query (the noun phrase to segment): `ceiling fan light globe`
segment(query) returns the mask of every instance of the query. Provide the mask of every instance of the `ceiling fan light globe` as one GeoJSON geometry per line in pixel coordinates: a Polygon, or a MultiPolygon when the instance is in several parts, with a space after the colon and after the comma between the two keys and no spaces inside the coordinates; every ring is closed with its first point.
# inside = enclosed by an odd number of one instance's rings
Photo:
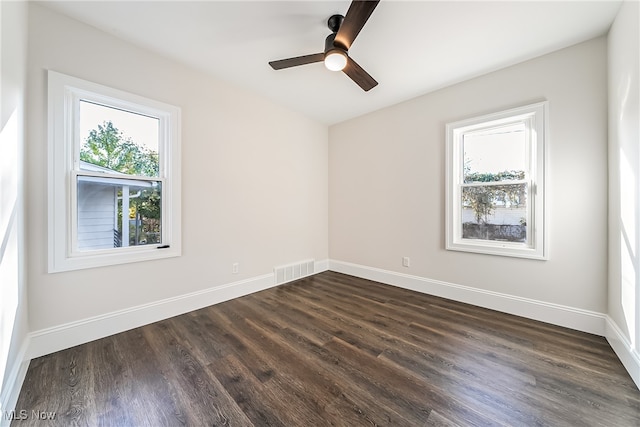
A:
{"type": "Polygon", "coordinates": [[[327,69],[334,71],[341,71],[346,67],[347,63],[347,54],[337,49],[327,52],[324,59],[324,63],[327,69]]]}

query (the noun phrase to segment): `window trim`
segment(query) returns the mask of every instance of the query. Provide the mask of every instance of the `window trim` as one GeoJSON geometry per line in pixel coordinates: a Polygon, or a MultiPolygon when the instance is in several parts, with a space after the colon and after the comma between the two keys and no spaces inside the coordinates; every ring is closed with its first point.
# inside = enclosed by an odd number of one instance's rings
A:
{"type": "Polygon", "coordinates": [[[548,138],[548,101],[541,102],[446,124],[446,160],[445,231],[446,249],[450,250],[544,260],[548,260],[548,233],[545,190],[547,168],[546,149],[548,138]],[[463,184],[463,162],[462,141],[465,134],[471,132],[517,122],[525,122],[528,169],[526,179],[528,184],[527,221],[527,243],[493,241],[462,238],[462,214],[461,195],[463,184]]]}
{"type": "Polygon", "coordinates": [[[180,108],[161,102],[49,70],[48,77],[48,272],[52,273],[181,256],[181,182],[180,175],[181,153],[180,108]],[[120,109],[159,118],[159,147],[161,163],[159,177],[140,177],[144,180],[162,181],[162,243],[109,249],[85,251],[74,250],[77,233],[77,183],[74,177],[93,174],[80,172],[79,163],[80,138],[79,131],[79,100],[87,100],[120,109]]]}

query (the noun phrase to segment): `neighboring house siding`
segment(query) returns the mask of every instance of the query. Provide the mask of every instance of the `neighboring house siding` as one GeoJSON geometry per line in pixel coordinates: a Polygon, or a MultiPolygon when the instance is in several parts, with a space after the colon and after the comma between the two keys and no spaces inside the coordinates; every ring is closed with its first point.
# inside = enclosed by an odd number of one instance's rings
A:
{"type": "MultiPolygon", "coordinates": [[[[526,217],[526,208],[512,208],[496,207],[489,219],[488,223],[506,225],[520,225],[522,220],[526,217]]],[[[462,217],[462,223],[476,223],[475,211],[469,208],[463,208],[462,217]]]]}
{"type": "Polygon", "coordinates": [[[79,182],[78,187],[78,246],[80,250],[101,249],[110,248],[114,248],[114,232],[116,217],[116,207],[114,190],[114,186],[85,182],[79,182]]]}

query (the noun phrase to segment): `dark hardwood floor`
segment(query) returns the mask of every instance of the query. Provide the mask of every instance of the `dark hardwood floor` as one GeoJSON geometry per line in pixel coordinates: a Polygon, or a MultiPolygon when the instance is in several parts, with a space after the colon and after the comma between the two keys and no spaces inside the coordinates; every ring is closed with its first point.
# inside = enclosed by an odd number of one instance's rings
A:
{"type": "Polygon", "coordinates": [[[408,426],[538,426],[640,426],[640,393],[604,338],[327,271],[305,279],[32,360],[16,409],[29,415],[11,425],[207,426],[364,426],[385,425],[408,426]],[[36,420],[31,411],[56,412],[55,421],[36,420]]]}

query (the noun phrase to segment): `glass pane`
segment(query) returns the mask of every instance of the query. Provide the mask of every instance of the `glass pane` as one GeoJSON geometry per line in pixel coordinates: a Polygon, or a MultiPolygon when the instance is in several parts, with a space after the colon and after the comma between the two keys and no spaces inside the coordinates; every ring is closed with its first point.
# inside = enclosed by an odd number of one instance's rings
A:
{"type": "Polygon", "coordinates": [[[161,213],[162,187],[160,181],[147,181],[93,177],[89,176],[79,176],[77,181],[77,241],[79,250],[92,250],[162,243],[161,235],[162,217],[161,213]]]}
{"type": "Polygon", "coordinates": [[[510,180],[520,180],[525,178],[526,160],[525,125],[521,122],[509,125],[465,133],[463,139],[464,162],[463,169],[465,183],[476,182],[490,182],[510,180]]]}
{"type": "Polygon", "coordinates": [[[159,119],[114,108],[82,100],[79,104],[80,112],[80,134],[81,138],[80,157],[80,170],[86,170],[154,177],[159,177],[159,157],[158,153],[159,139],[159,119]]]}
{"type": "Polygon", "coordinates": [[[527,184],[498,184],[474,186],[466,186],[462,188],[462,238],[467,239],[475,239],[496,241],[527,242],[527,184]]]}

